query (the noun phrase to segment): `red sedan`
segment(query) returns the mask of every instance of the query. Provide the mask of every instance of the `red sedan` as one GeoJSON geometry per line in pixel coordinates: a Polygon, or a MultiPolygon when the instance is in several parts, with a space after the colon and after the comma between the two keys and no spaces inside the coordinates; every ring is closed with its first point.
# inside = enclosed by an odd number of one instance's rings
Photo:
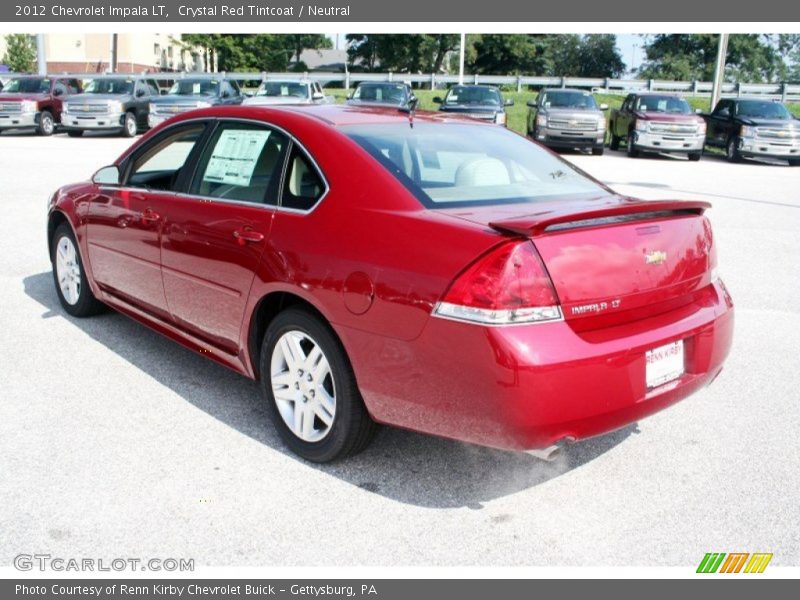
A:
{"type": "Polygon", "coordinates": [[[548,458],[562,443],[609,432],[669,406],[711,382],[721,370],[733,338],[733,302],[716,272],[716,250],[704,202],[643,201],[622,197],[542,147],[500,127],[438,114],[409,114],[392,109],[322,106],[298,108],[219,107],[184,114],[151,131],[90,182],[62,187],[50,201],[48,235],[56,290],[65,312],[83,318],[109,306],[237,372],[260,381],[279,433],[292,450],[311,461],[330,461],[362,450],[382,423],[498,448],[533,451],[548,458]]]}

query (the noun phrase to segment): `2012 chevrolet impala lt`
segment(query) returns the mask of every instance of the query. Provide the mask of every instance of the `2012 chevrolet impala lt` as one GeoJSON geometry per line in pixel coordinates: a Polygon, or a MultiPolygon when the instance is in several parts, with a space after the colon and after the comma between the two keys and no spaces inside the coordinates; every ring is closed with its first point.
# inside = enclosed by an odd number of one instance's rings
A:
{"type": "Polygon", "coordinates": [[[99,170],[90,181],[60,188],[49,203],[48,238],[56,291],[65,312],[77,317],[91,316],[108,305],[213,360],[260,382],[278,430],[291,450],[312,461],[330,461],[362,450],[382,423],[503,449],[530,450],[546,456],[563,443],[615,430],[677,402],[711,382],[721,370],[732,340],[734,306],[717,272],[714,240],[704,202],[644,201],[622,197],[541,146],[501,127],[440,114],[403,112],[392,108],[322,107],[215,107],[179,115],[146,134],[112,165],[99,170]]]}

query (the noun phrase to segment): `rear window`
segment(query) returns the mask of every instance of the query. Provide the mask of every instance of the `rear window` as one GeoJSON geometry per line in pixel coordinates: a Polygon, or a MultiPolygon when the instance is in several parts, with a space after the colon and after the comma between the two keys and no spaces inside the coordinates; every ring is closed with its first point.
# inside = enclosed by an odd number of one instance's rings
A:
{"type": "Polygon", "coordinates": [[[415,123],[413,129],[407,124],[377,124],[342,127],[342,131],[367,151],[396,177],[427,207],[441,207],[535,202],[560,196],[607,193],[604,188],[579,172],[571,165],[522,137],[503,128],[466,124],[445,124],[415,123]]]}

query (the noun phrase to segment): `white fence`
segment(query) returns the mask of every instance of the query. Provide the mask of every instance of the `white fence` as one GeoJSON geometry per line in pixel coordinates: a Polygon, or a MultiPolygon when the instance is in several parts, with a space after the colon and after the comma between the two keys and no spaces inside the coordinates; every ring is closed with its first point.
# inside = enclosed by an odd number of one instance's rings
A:
{"type": "MultiPolygon", "coordinates": [[[[614,94],[622,94],[634,91],[661,91],[693,96],[710,96],[713,83],[698,81],[677,81],[603,78],[545,77],[518,75],[475,75],[465,75],[464,82],[469,83],[510,86],[519,91],[528,86],[539,88],[544,87],[561,87],[582,88],[614,94]]],[[[173,81],[184,77],[209,76],[225,77],[239,81],[259,81],[267,79],[310,79],[324,85],[336,84],[348,90],[361,81],[397,81],[406,82],[434,89],[459,82],[459,75],[392,73],[352,73],[330,72],[290,73],[256,72],[233,72],[212,74],[190,73],[148,73],[146,77],[163,81],[173,81]]],[[[722,84],[722,96],[757,96],[784,101],[800,101],[800,84],[779,83],[771,84],[737,82],[722,84]]],[[[83,79],[107,75],[90,73],[56,74],[52,72],[52,76],[70,76],[83,79]]],[[[22,75],[13,73],[0,73],[0,79],[9,79],[22,75]]],[[[132,74],[116,74],[115,77],[130,77],[132,74]]]]}

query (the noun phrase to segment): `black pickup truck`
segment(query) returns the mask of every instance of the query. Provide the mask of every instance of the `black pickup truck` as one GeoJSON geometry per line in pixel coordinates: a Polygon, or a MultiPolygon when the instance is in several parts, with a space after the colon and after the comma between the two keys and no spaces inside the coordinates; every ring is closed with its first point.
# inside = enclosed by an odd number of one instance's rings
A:
{"type": "Polygon", "coordinates": [[[706,146],[724,148],[728,161],[737,162],[743,158],[764,157],[788,160],[790,165],[800,166],[800,120],[793,116],[784,105],[769,100],[749,98],[721,99],[712,112],[704,116],[707,123],[706,146]]]}

